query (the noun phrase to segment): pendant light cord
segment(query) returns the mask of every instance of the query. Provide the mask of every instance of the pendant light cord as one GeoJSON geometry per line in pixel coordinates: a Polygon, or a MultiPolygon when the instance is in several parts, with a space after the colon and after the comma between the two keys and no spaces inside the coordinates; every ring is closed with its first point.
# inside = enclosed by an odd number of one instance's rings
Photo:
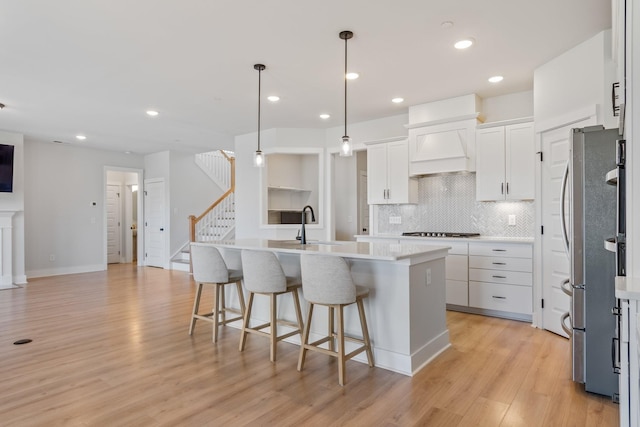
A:
{"type": "Polygon", "coordinates": [[[259,74],[258,96],[258,134],[257,138],[258,146],[258,151],[262,151],[260,149],[260,143],[261,115],[261,74],[262,68],[258,68],[259,74]]]}
{"type": "Polygon", "coordinates": [[[348,38],[345,37],[345,63],[344,80],[345,84],[344,93],[344,121],[345,125],[344,136],[348,136],[347,129],[347,69],[347,44],[348,38]]]}

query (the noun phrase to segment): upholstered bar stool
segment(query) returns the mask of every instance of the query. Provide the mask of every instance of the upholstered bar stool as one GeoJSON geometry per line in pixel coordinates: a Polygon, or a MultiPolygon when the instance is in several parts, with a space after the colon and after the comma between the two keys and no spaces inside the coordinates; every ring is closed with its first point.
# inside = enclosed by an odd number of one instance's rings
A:
{"type": "Polygon", "coordinates": [[[197,287],[189,330],[191,336],[197,320],[204,320],[213,323],[213,333],[212,337],[213,343],[217,342],[219,325],[225,324],[243,319],[245,311],[245,302],[241,282],[243,278],[241,271],[228,269],[224,260],[217,248],[212,246],[196,245],[191,245],[191,255],[193,274],[197,287]],[[212,313],[199,313],[199,308],[203,285],[214,285],[214,299],[212,313]],[[225,306],[225,286],[235,284],[238,295],[240,310],[225,306]],[[227,318],[226,312],[238,314],[239,316],[227,318]]]}
{"type": "Polygon", "coordinates": [[[274,252],[244,249],[241,253],[244,282],[245,287],[249,293],[248,303],[244,318],[239,347],[240,352],[244,350],[248,333],[270,337],[270,358],[271,362],[276,362],[276,350],[277,342],[297,334],[301,334],[303,329],[302,319],[298,291],[301,286],[300,279],[286,277],[278,259],[274,252]],[[270,322],[252,327],[249,326],[255,294],[269,295],[270,299],[270,322]],[[277,296],[291,292],[294,301],[297,323],[277,319],[277,296]],[[296,329],[291,332],[278,336],[278,324],[286,325],[296,329]],[[261,329],[269,327],[270,331],[266,332],[261,329]]]}
{"type": "Polygon", "coordinates": [[[341,386],[345,385],[345,362],[365,350],[369,366],[373,367],[374,363],[364,309],[363,300],[369,293],[368,289],[353,283],[349,267],[344,259],[338,256],[307,254],[301,254],[301,270],[303,294],[309,305],[299,356],[297,371],[303,370],[307,350],[317,351],[338,358],[338,379],[341,386]],[[328,335],[309,344],[310,326],[315,305],[328,306],[328,335]],[[357,305],[362,331],[363,338],[345,337],[344,332],[344,307],[354,303],[357,305]],[[363,344],[346,355],[345,348],[345,340],[363,344]],[[334,330],[334,311],[337,311],[337,331],[334,330]],[[334,350],[334,340],[337,340],[337,351],[334,350]],[[328,348],[320,347],[327,342],[328,348]]]}

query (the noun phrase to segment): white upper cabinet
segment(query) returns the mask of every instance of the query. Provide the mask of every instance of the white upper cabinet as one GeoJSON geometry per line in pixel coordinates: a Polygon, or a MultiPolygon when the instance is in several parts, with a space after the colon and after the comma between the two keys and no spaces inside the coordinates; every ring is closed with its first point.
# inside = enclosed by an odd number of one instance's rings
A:
{"type": "Polygon", "coordinates": [[[408,151],[407,139],[395,140],[387,142],[371,143],[367,145],[368,199],[368,204],[400,204],[417,203],[417,180],[409,178],[408,151]]]}
{"type": "Polygon", "coordinates": [[[500,126],[494,126],[482,127],[477,130],[476,137],[476,200],[481,201],[526,200],[534,199],[535,189],[535,159],[533,122],[527,122],[500,126]]]}

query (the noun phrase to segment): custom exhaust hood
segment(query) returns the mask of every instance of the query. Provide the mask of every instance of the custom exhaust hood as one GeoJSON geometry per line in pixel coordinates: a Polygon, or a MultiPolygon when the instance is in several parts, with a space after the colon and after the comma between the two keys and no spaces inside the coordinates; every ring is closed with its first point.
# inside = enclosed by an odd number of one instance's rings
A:
{"type": "Polygon", "coordinates": [[[455,98],[409,107],[409,124],[405,125],[409,132],[409,172],[411,176],[475,171],[475,131],[477,123],[481,123],[479,109],[481,101],[477,95],[473,94],[455,98]]]}

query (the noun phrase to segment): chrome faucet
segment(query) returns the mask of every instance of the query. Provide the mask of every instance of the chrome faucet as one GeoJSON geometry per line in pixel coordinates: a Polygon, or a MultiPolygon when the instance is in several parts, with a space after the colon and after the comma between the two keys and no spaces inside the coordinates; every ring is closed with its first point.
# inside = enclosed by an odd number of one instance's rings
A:
{"type": "Polygon", "coordinates": [[[302,210],[301,215],[301,223],[300,236],[299,238],[301,242],[302,245],[306,244],[306,235],[305,231],[306,215],[306,210],[309,209],[311,213],[311,218],[312,222],[315,222],[315,217],[313,209],[310,205],[306,205],[302,210]]]}

